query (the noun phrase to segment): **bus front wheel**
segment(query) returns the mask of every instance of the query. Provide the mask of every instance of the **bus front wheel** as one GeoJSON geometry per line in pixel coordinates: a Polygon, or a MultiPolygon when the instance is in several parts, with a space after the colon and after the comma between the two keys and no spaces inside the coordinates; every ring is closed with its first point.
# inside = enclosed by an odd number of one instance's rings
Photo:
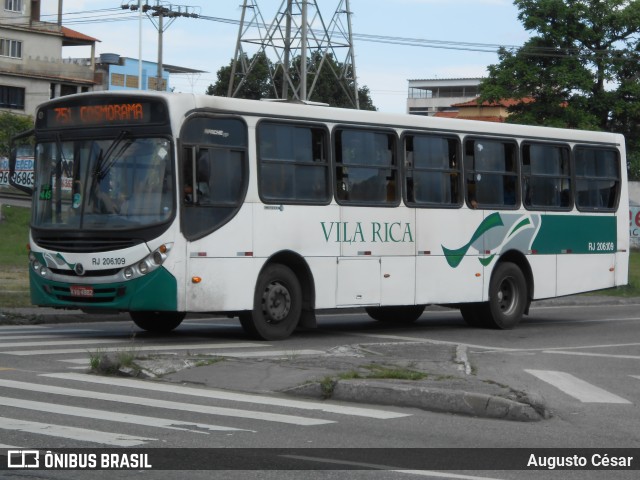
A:
{"type": "Polygon", "coordinates": [[[134,323],[143,330],[156,333],[166,333],[172,331],[180,325],[186,314],[183,312],[136,311],[135,311],[129,313],[134,323]]]}
{"type": "Polygon", "coordinates": [[[488,327],[500,329],[510,329],[516,326],[521,320],[525,310],[527,301],[527,286],[525,278],[519,267],[513,263],[509,262],[504,262],[498,264],[495,268],[490,280],[489,291],[489,300],[486,306],[486,313],[483,318],[487,323],[488,327]]]}
{"type": "Polygon", "coordinates": [[[264,340],[279,340],[289,337],[297,326],[301,316],[302,308],[302,290],[298,279],[291,269],[281,264],[273,264],[266,267],[260,275],[258,279],[254,296],[254,309],[249,312],[243,312],[240,316],[240,321],[244,330],[253,337],[264,340]]]}

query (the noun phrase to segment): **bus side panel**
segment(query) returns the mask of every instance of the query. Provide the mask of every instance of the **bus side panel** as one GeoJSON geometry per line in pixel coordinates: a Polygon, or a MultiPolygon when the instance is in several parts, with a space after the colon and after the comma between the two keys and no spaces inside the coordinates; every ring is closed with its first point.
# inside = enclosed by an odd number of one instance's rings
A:
{"type": "Polygon", "coordinates": [[[186,301],[189,312],[207,312],[245,310],[250,310],[253,306],[254,285],[264,260],[246,258],[200,258],[193,261],[191,265],[193,272],[197,272],[197,276],[201,279],[199,283],[188,282],[186,290],[186,301]]]}
{"type": "Polygon", "coordinates": [[[315,299],[315,309],[327,309],[334,308],[337,304],[336,298],[337,286],[337,263],[336,258],[318,257],[310,257],[306,259],[314,281],[316,298],[315,299]]]}
{"type": "Polygon", "coordinates": [[[318,206],[286,205],[266,205],[257,203],[253,205],[254,231],[254,256],[267,258],[280,251],[288,250],[299,254],[304,257],[315,256],[338,257],[340,252],[339,221],[339,209],[338,205],[318,206]]]}
{"type": "Polygon", "coordinates": [[[479,260],[479,256],[483,248],[483,241],[481,237],[474,239],[474,235],[484,220],[484,211],[464,209],[453,210],[416,209],[416,304],[468,302],[481,301],[483,288],[483,267],[479,260]]]}
{"type": "Polygon", "coordinates": [[[583,292],[609,288],[615,286],[615,254],[588,254],[580,255],[564,254],[558,256],[558,283],[557,296],[563,296],[583,292]]]}
{"type": "Polygon", "coordinates": [[[477,256],[470,257],[463,261],[455,268],[451,267],[444,256],[440,255],[421,256],[416,259],[416,304],[472,302],[482,301],[483,280],[482,271],[483,267],[477,260],[477,256]]]}
{"type": "Polygon", "coordinates": [[[541,299],[555,297],[557,290],[557,255],[529,255],[527,259],[531,268],[534,281],[534,294],[533,299],[541,299]]]}
{"type": "Polygon", "coordinates": [[[338,274],[336,300],[338,306],[373,305],[380,305],[380,258],[340,258],[338,264],[338,274]]]}
{"type": "Polygon", "coordinates": [[[381,259],[381,305],[409,305],[414,304],[416,296],[415,280],[416,260],[413,256],[411,257],[385,257],[381,259]]]}
{"type": "Polygon", "coordinates": [[[628,279],[629,265],[629,255],[628,251],[620,252],[616,253],[615,269],[615,282],[616,286],[620,286],[627,285],[629,281],[628,279]]]}

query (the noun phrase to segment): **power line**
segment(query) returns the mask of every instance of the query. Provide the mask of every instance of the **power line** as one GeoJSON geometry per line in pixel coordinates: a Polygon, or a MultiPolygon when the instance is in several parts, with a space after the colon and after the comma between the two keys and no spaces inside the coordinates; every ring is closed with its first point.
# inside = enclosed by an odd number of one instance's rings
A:
{"type": "MultiPolygon", "coordinates": [[[[501,48],[513,52],[518,52],[528,56],[551,57],[560,58],[619,53],[621,51],[607,50],[582,50],[576,47],[570,48],[538,47],[494,44],[488,43],[415,38],[359,33],[353,32],[353,38],[359,41],[392,45],[399,45],[416,47],[496,54],[501,48]]],[[[64,13],[65,19],[64,25],[80,25],[100,23],[130,21],[136,20],[136,16],[129,11],[124,11],[120,7],[114,8],[68,12],[64,13]]],[[[240,20],[204,15],[199,15],[198,19],[220,23],[239,26],[240,20]]],[[[255,22],[246,27],[263,28],[268,27],[255,22]]],[[[51,15],[42,15],[43,18],[58,16],[51,13],[51,15]]]]}

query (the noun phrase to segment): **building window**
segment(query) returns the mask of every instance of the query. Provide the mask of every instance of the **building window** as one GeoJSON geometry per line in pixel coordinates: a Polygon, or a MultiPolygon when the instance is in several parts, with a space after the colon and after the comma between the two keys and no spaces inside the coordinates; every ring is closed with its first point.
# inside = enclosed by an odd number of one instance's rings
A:
{"type": "Polygon", "coordinates": [[[1,86],[0,84],[0,108],[24,110],[25,94],[25,89],[19,87],[1,86]]]}
{"type": "Polygon", "coordinates": [[[22,41],[7,39],[0,38],[0,56],[15,58],[22,58],[22,41]]]}
{"type": "Polygon", "coordinates": [[[124,87],[125,83],[125,74],[113,73],[111,75],[111,85],[113,86],[120,87],[124,87]]]}
{"type": "Polygon", "coordinates": [[[166,91],[167,87],[167,82],[165,79],[161,79],[161,81],[159,85],[158,78],[159,77],[149,77],[148,82],[149,91],[150,90],[159,91],[166,91]]]}
{"type": "Polygon", "coordinates": [[[138,75],[127,75],[126,78],[126,87],[129,88],[137,89],[138,87],[138,75]]]}
{"type": "Polygon", "coordinates": [[[22,0],[5,0],[5,10],[16,12],[22,12],[22,0]]]}

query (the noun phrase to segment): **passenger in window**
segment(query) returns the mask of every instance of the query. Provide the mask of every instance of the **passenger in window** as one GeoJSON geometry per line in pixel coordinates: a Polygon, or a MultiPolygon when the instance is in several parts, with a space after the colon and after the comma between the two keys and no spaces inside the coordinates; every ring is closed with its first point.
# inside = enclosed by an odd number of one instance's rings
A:
{"type": "Polygon", "coordinates": [[[469,208],[476,209],[478,208],[478,204],[476,194],[476,186],[475,182],[471,182],[467,184],[467,194],[469,208]]]}

